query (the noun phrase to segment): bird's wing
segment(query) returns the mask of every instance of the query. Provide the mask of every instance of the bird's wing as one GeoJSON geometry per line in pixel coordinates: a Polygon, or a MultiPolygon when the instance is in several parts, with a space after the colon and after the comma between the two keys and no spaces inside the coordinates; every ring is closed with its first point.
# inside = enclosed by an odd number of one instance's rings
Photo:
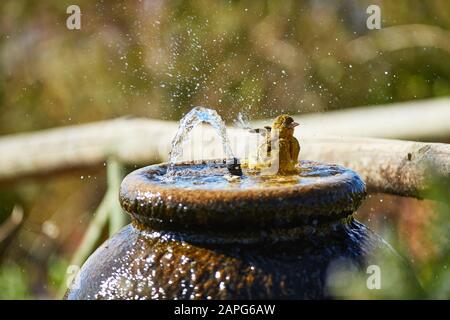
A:
{"type": "Polygon", "coordinates": [[[289,161],[291,160],[290,145],[290,141],[286,139],[282,138],[280,139],[279,140],[279,155],[280,161],[289,161]]]}
{"type": "Polygon", "coordinates": [[[295,161],[299,160],[298,159],[299,154],[300,150],[300,145],[298,141],[295,137],[293,137],[290,142],[290,149],[291,159],[295,161]]]}

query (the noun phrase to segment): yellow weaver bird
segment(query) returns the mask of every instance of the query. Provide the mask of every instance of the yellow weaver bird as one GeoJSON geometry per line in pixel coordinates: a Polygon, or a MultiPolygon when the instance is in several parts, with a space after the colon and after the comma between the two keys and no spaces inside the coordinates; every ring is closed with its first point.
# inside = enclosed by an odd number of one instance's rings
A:
{"type": "MultiPolygon", "coordinates": [[[[292,117],[286,114],[284,114],[275,118],[275,119],[271,127],[265,127],[266,130],[264,143],[259,148],[259,154],[260,158],[265,159],[272,157],[272,140],[278,143],[279,150],[278,155],[278,174],[283,175],[289,175],[298,173],[298,169],[296,167],[300,150],[300,145],[298,141],[294,136],[294,128],[299,125],[292,117]],[[278,134],[278,140],[277,142],[274,135],[278,134]]],[[[274,162],[272,158],[272,163],[274,162]]]]}

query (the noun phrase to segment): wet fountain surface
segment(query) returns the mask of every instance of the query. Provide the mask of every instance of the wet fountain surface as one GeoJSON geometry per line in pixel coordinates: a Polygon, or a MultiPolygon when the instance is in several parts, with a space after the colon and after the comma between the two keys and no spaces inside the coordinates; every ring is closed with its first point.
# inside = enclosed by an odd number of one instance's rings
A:
{"type": "Polygon", "coordinates": [[[320,178],[329,180],[333,177],[350,171],[340,166],[334,165],[327,165],[311,161],[301,161],[299,168],[301,172],[297,175],[280,176],[278,175],[264,175],[258,170],[247,169],[243,168],[243,175],[235,178],[231,177],[223,161],[217,160],[218,161],[200,162],[196,164],[179,164],[173,167],[171,174],[171,179],[167,179],[165,168],[155,171],[149,170],[147,176],[149,180],[152,180],[152,184],[158,183],[162,186],[172,187],[183,189],[206,189],[210,190],[239,189],[251,189],[284,187],[317,184],[320,178]]]}
{"type": "Polygon", "coordinates": [[[343,260],[350,261],[358,268],[363,269],[371,261],[367,259],[367,253],[385,245],[382,241],[354,219],[344,223],[335,223],[332,231],[310,232],[309,236],[289,241],[267,241],[248,244],[236,243],[223,244],[192,243],[181,234],[166,232],[143,232],[131,225],[125,228],[103,246],[87,261],[80,274],[80,289],[72,289],[68,294],[68,299],[319,299],[333,297],[324,286],[327,270],[331,261],[343,260]]]}
{"type": "Polygon", "coordinates": [[[316,220],[329,220],[346,217],[358,207],[365,196],[365,187],[363,182],[354,171],[335,165],[328,165],[310,161],[300,161],[301,174],[286,176],[264,176],[254,170],[243,169],[242,177],[234,177],[230,180],[226,165],[222,160],[198,162],[180,163],[173,166],[172,176],[168,180],[166,175],[167,165],[163,164],[146,167],[135,171],[124,179],[120,194],[121,205],[134,217],[135,222],[158,229],[185,230],[213,230],[217,231],[263,229],[275,227],[290,227],[316,220]]]}
{"type": "Polygon", "coordinates": [[[244,169],[244,176],[237,182],[230,182],[222,177],[227,165],[220,161],[182,163],[174,165],[175,179],[165,180],[167,164],[154,165],[137,170],[123,180],[120,197],[122,205],[132,216],[133,222],[100,247],[86,262],[79,275],[78,286],[68,290],[67,299],[314,299],[333,298],[326,285],[327,273],[331,264],[337,261],[347,261],[363,272],[368,265],[378,263],[374,252],[398,259],[395,252],[383,240],[354,219],[352,214],[366,194],[364,184],[357,174],[346,168],[309,161],[301,161],[301,175],[285,177],[280,181],[274,177],[261,177],[244,169]]]}

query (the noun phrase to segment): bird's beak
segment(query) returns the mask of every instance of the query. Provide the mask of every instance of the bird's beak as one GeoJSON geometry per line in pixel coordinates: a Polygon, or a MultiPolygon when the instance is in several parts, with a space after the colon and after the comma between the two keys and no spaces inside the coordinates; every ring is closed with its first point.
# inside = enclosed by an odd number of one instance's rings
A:
{"type": "Polygon", "coordinates": [[[292,128],[294,128],[300,124],[296,122],[292,122],[289,126],[292,128]]]}

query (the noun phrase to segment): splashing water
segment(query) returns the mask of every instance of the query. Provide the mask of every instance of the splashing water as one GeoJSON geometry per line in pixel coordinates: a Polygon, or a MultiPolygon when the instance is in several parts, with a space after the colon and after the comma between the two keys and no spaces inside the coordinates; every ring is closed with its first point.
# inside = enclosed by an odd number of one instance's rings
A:
{"type": "Polygon", "coordinates": [[[166,176],[171,176],[174,172],[174,166],[181,158],[183,154],[183,149],[182,149],[184,141],[188,138],[189,133],[198,125],[202,123],[206,123],[210,124],[221,139],[223,150],[227,158],[234,158],[234,156],[226,132],[226,127],[224,122],[218,113],[214,110],[199,106],[194,108],[181,119],[175,136],[172,141],[171,148],[169,155],[169,164],[166,176]]]}
{"type": "Polygon", "coordinates": [[[233,122],[234,126],[237,128],[246,130],[250,130],[251,128],[247,115],[241,112],[239,112],[236,119],[233,122]]]}

